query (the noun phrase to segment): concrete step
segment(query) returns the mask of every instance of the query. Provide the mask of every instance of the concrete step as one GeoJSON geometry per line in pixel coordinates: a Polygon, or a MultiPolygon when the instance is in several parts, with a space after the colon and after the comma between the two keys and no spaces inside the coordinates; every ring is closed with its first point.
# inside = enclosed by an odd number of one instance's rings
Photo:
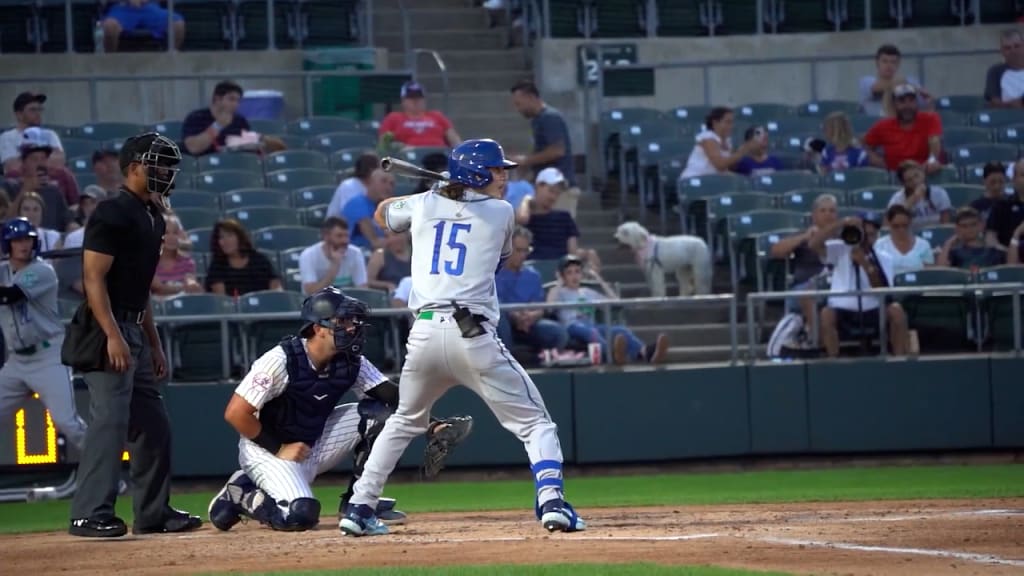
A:
{"type": "MultiPolygon", "coordinates": [[[[730,361],[732,349],[731,345],[721,345],[717,346],[695,347],[678,346],[674,346],[669,349],[666,360],[667,363],[693,364],[726,362],[730,361]]],[[[739,361],[743,360],[745,350],[740,350],[739,361]]]]}
{"type": "MultiPolygon", "coordinates": [[[[659,334],[665,333],[672,347],[680,346],[702,348],[709,346],[725,346],[730,344],[730,332],[728,323],[717,323],[715,324],[665,325],[639,325],[631,324],[630,329],[644,342],[653,342],[659,334]]],[[[737,335],[738,344],[745,344],[747,340],[747,332],[744,325],[740,325],[737,335]]]]}
{"type": "MultiPolygon", "coordinates": [[[[437,2],[432,2],[429,7],[406,10],[410,20],[410,30],[414,37],[417,31],[428,30],[446,31],[455,30],[487,30],[489,25],[487,11],[479,8],[473,8],[465,5],[461,6],[439,6],[437,2]]],[[[391,34],[402,31],[402,11],[395,8],[390,9],[375,9],[373,13],[375,37],[382,34],[391,34]]]]}
{"type": "MultiPolygon", "coordinates": [[[[470,112],[451,103],[449,109],[451,113],[449,117],[455,128],[464,139],[477,138],[494,138],[502,145],[506,155],[513,155],[532,151],[533,144],[529,122],[515,114],[509,103],[510,112],[500,116],[470,112]]],[[[438,100],[435,104],[439,107],[442,103],[438,100]]]]}
{"type": "MultiPolygon", "coordinates": [[[[495,70],[520,70],[523,78],[532,77],[532,73],[527,68],[522,50],[499,48],[486,48],[482,46],[477,50],[457,49],[443,49],[439,50],[442,59],[450,73],[460,73],[477,71],[484,72],[495,70]]],[[[389,51],[388,60],[390,69],[403,69],[405,65],[405,56],[402,52],[403,47],[401,45],[389,51]]],[[[437,67],[428,62],[429,58],[421,55],[420,69],[424,72],[435,71],[437,67]]],[[[425,48],[428,46],[421,46],[414,43],[413,48],[425,48]]]]}
{"type": "MultiPolygon", "coordinates": [[[[508,90],[523,77],[523,70],[515,68],[508,68],[504,69],[491,69],[484,71],[462,71],[458,72],[448,71],[449,93],[484,92],[505,89],[504,99],[508,106],[508,110],[512,111],[511,102],[511,97],[508,90]]],[[[436,72],[436,67],[421,62],[419,80],[430,94],[437,95],[441,94],[443,89],[443,78],[440,72],[436,72]]]]}
{"type": "MultiPolygon", "coordinates": [[[[491,30],[482,27],[478,29],[454,30],[442,30],[424,29],[414,26],[410,36],[411,47],[438,50],[464,51],[475,54],[477,50],[495,50],[505,48],[507,39],[491,30]]],[[[400,51],[404,49],[403,37],[400,29],[380,33],[374,36],[375,46],[393,51],[400,51]]]]}

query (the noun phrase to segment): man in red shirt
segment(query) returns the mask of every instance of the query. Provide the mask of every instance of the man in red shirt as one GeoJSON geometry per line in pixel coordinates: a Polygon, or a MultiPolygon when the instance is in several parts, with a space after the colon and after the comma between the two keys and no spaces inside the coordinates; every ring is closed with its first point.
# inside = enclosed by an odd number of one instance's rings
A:
{"type": "Polygon", "coordinates": [[[401,111],[390,112],[381,122],[379,132],[381,138],[390,133],[393,141],[409,146],[454,147],[461,143],[462,139],[444,114],[436,110],[427,110],[424,89],[418,82],[410,81],[402,85],[401,92],[401,111]]]}
{"type": "Polygon", "coordinates": [[[864,138],[864,144],[873,165],[895,171],[904,160],[913,160],[923,165],[928,174],[941,170],[942,166],[940,161],[942,126],[940,116],[934,112],[918,112],[918,98],[917,89],[911,84],[901,84],[892,89],[896,113],[895,117],[881,119],[870,128],[864,138]],[[876,148],[883,148],[884,158],[875,151],[876,148]]]}

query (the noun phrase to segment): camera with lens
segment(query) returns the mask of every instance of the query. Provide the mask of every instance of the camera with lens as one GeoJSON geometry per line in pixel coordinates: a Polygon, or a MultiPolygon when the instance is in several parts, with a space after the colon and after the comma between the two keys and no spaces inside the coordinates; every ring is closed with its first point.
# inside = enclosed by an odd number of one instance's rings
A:
{"type": "Polygon", "coordinates": [[[843,226],[840,232],[840,237],[845,244],[853,246],[861,244],[864,238],[864,231],[862,227],[854,224],[849,224],[844,226],[843,226]]]}

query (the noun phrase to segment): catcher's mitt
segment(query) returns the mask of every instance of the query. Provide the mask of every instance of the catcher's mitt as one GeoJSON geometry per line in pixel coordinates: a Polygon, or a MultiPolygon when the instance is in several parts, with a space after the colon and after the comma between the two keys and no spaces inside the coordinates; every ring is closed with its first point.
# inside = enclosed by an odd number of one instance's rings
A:
{"type": "Polygon", "coordinates": [[[427,442],[423,463],[423,475],[425,479],[435,478],[444,466],[444,461],[450,450],[462,442],[471,432],[474,419],[470,416],[458,416],[445,419],[441,419],[431,424],[426,434],[427,442]]]}

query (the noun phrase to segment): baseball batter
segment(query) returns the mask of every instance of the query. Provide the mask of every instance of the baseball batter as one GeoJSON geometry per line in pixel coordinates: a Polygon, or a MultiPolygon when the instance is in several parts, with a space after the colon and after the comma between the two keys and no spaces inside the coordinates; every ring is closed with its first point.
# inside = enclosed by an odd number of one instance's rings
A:
{"type": "MultiPolygon", "coordinates": [[[[297,531],[312,529],[319,523],[321,504],[314,496],[310,485],[317,476],[337,466],[345,455],[354,452],[356,459],[353,480],[339,507],[340,515],[376,436],[398,401],[398,389],[361,354],[368,308],[363,302],[345,295],[336,287],[327,287],[311,295],[303,304],[302,316],[308,323],[298,336],[289,337],[259,358],[237,388],[225,412],[225,419],[240,433],[239,458],[241,470],[235,472],[209,506],[210,522],[220,530],[230,530],[244,515],[276,530],[297,531]],[[338,405],[340,398],[351,389],[361,401],[338,405]]],[[[464,417],[435,422],[429,435],[428,452],[438,452],[440,459],[469,433],[472,419],[464,417]]],[[[376,510],[378,517],[394,522],[403,520],[406,515],[394,509],[394,500],[382,499],[376,510]]]]}
{"type": "Polygon", "coordinates": [[[0,264],[0,325],[8,351],[7,360],[0,372],[0,422],[7,422],[17,405],[32,392],[36,393],[49,411],[56,426],[73,446],[81,450],[87,428],[76,412],[70,370],[60,362],[64,328],[58,309],[58,278],[53,268],[39,258],[39,233],[27,218],[16,218],[4,224],[0,240],[4,251],[11,259],[0,264]]]}
{"type": "Polygon", "coordinates": [[[354,536],[387,534],[387,528],[374,513],[385,482],[411,440],[427,428],[431,406],[452,386],[460,382],[482,398],[505,428],[517,436],[525,446],[535,478],[537,517],[548,531],[582,531],[586,526],[563,496],[562,455],[556,428],[532,379],[506,349],[495,332],[499,315],[494,276],[501,261],[512,253],[513,207],[502,200],[508,177],[506,170],[517,165],[505,159],[502,148],[494,140],[468,140],[454,149],[449,156],[449,185],[422,193],[381,202],[375,216],[379,224],[397,232],[411,231],[413,247],[411,307],[417,315],[409,336],[397,411],[388,419],[372,451],[340,523],[341,532],[354,536]]]}

